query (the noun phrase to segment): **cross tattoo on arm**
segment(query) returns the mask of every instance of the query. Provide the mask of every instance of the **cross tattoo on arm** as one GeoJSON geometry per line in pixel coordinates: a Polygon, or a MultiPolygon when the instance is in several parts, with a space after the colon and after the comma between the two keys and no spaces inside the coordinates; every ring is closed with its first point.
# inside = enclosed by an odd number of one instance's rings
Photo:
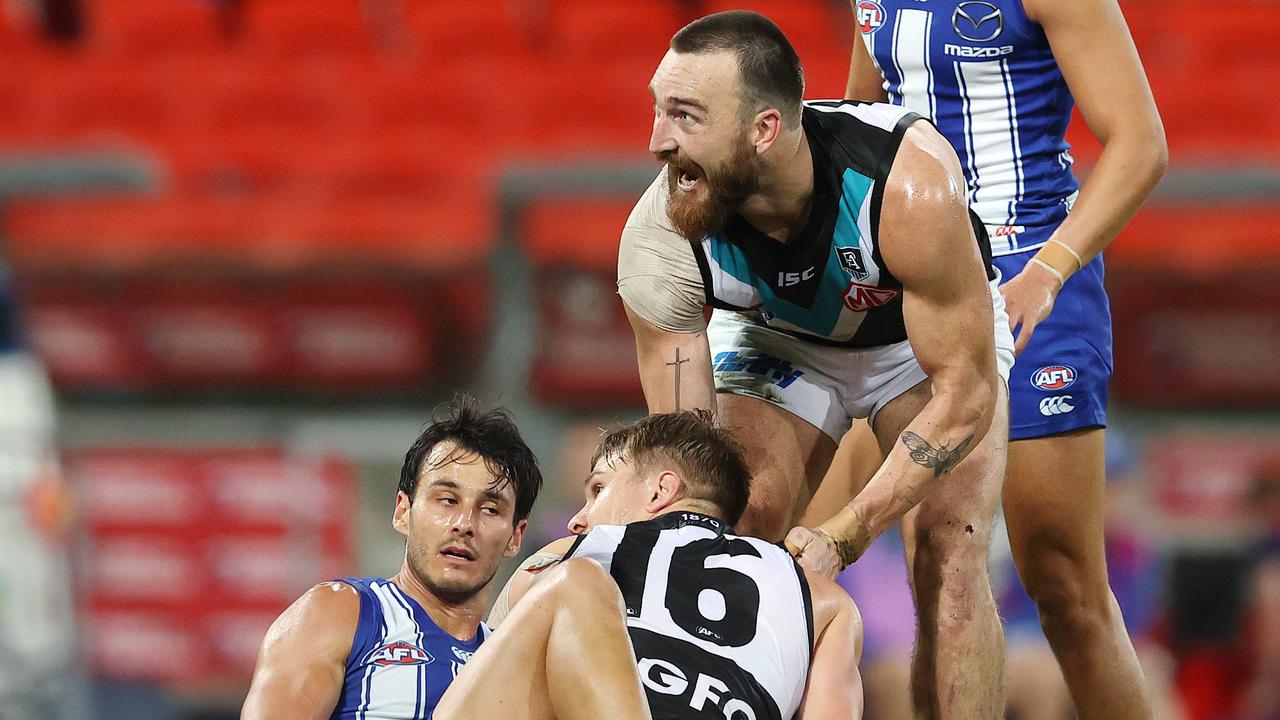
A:
{"type": "Polygon", "coordinates": [[[676,348],[674,361],[665,364],[674,367],[674,392],[675,406],[674,411],[679,413],[680,409],[680,389],[681,365],[690,361],[687,359],[681,359],[680,354],[680,348],[676,348]]]}

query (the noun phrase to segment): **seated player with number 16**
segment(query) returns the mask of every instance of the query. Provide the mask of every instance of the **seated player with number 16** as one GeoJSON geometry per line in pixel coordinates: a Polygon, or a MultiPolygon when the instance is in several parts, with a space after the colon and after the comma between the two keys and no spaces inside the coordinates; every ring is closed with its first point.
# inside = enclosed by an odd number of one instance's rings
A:
{"type": "MultiPolygon", "coordinates": [[[[568,526],[578,536],[551,543],[522,566],[499,599],[488,622],[496,627],[512,606],[510,619],[494,636],[523,632],[520,601],[538,602],[529,592],[570,559],[585,558],[597,562],[616,582],[625,606],[625,622],[652,717],[656,720],[686,720],[723,717],[729,720],[780,720],[800,717],[827,720],[850,720],[862,717],[862,692],[857,663],[861,645],[861,618],[851,598],[832,581],[802,569],[781,546],[732,532],[747,505],[750,478],[738,446],[705,410],[653,415],[607,434],[596,452],[585,485],[586,502],[568,526]]],[[[484,681],[479,665],[460,676],[459,683],[484,681]]]]}

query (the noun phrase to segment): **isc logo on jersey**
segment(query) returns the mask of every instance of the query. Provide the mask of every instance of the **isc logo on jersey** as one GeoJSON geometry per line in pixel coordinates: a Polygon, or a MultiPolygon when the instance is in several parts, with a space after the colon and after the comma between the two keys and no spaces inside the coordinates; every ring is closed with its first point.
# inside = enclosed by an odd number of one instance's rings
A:
{"type": "Polygon", "coordinates": [[[685,672],[672,663],[660,659],[644,658],[638,662],[638,668],[643,684],[652,692],[673,696],[688,696],[688,707],[701,713],[708,702],[727,720],[756,720],[755,712],[747,703],[738,698],[726,696],[729,686],[723,681],[701,672],[695,678],[691,691],[689,679],[685,672]]]}
{"type": "Polygon", "coordinates": [[[856,21],[862,33],[873,33],[884,23],[885,15],[883,7],[874,0],[860,0],[856,7],[856,21]]]}
{"type": "Polygon", "coordinates": [[[1046,392],[1055,392],[1071,386],[1077,378],[1077,372],[1073,367],[1065,365],[1049,365],[1036,370],[1031,377],[1031,383],[1037,388],[1046,392]]]}
{"type": "Polygon", "coordinates": [[[417,646],[404,642],[397,642],[380,647],[371,654],[370,659],[373,664],[381,666],[388,666],[397,665],[402,666],[423,665],[433,663],[435,658],[417,646]]]}

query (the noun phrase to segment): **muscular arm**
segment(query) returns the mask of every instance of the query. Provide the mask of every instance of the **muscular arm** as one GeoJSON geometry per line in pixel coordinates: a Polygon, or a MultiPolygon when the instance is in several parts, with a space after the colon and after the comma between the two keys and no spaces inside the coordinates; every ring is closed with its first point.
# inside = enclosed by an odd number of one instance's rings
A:
{"type": "Polygon", "coordinates": [[[886,460],[867,485],[836,517],[820,526],[838,540],[853,544],[853,555],[860,554],[871,541],[922,500],[941,478],[981,441],[990,425],[999,383],[995,362],[992,302],[986,276],[967,213],[964,181],[957,157],[943,137],[927,123],[917,122],[907,131],[885,188],[880,228],[880,248],[887,267],[903,284],[903,313],[907,334],[919,363],[932,382],[932,397],[895,442],[886,460]]]}
{"type": "MultiPolygon", "coordinates": [[[[1042,26],[1059,67],[1087,125],[1104,147],[1099,159],[1082,186],[1075,207],[1036,256],[1066,277],[1079,268],[1073,252],[1086,264],[1105,249],[1137,211],[1164,172],[1168,155],[1163,127],[1135,47],[1116,0],[1083,0],[1063,3],[1052,0],[1024,0],[1027,15],[1042,26]]],[[[1004,286],[1012,323],[1024,327],[1017,339],[1016,351],[1023,350],[1035,326],[1049,314],[1061,284],[1051,271],[1031,262],[1018,276],[1004,286]]]]}
{"type": "MultiPolygon", "coordinates": [[[[879,102],[888,102],[888,96],[884,86],[884,80],[879,70],[874,64],[865,40],[860,33],[857,33],[853,45],[848,82],[845,95],[846,99],[879,102]]],[[[858,0],[851,0],[856,19],[858,0]]]]}
{"type": "Polygon", "coordinates": [[[705,330],[693,333],[676,333],[662,330],[638,315],[627,305],[626,310],[634,332],[641,382],[650,413],[662,413],[699,408],[717,410],[708,339],[705,330]]]}
{"type": "Polygon", "coordinates": [[[815,641],[805,693],[797,717],[803,720],[857,720],[861,718],[864,703],[862,684],[858,666],[862,650],[863,630],[861,617],[855,604],[845,591],[831,581],[811,572],[807,572],[814,607],[815,641]]]}
{"type": "Polygon", "coordinates": [[[619,251],[618,288],[635,335],[641,382],[651,414],[698,408],[715,410],[715,392],[703,311],[705,298],[701,277],[690,244],[672,229],[666,217],[666,188],[664,172],[653,183],[638,202],[623,231],[619,251]]]}
{"type": "Polygon", "coordinates": [[[345,666],[359,619],[359,598],[353,587],[333,581],[315,586],[281,614],[269,629],[260,649],[251,686],[242,709],[241,720],[323,720],[330,717],[338,700],[344,678],[345,666]]]}

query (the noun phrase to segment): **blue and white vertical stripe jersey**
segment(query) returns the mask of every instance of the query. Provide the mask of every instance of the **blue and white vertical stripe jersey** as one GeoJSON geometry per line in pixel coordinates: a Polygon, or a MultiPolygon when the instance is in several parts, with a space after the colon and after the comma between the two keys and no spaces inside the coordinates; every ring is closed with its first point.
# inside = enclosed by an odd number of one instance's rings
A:
{"type": "Polygon", "coordinates": [[[988,227],[993,255],[1020,252],[1041,245],[1066,216],[1078,190],[1065,137],[1074,102],[1041,27],[1026,16],[1020,0],[860,0],[855,16],[870,54],[884,78],[889,101],[930,118],[958,152],[967,177],[970,206],[988,227]]]}
{"type": "Polygon", "coordinates": [[[346,666],[343,689],[331,718],[335,720],[391,720],[428,719],[455,676],[486,638],[490,630],[482,624],[471,640],[458,640],[437,626],[420,606],[391,581],[380,578],[343,578],[343,582],[354,588],[360,596],[359,620],[346,666]]]}

